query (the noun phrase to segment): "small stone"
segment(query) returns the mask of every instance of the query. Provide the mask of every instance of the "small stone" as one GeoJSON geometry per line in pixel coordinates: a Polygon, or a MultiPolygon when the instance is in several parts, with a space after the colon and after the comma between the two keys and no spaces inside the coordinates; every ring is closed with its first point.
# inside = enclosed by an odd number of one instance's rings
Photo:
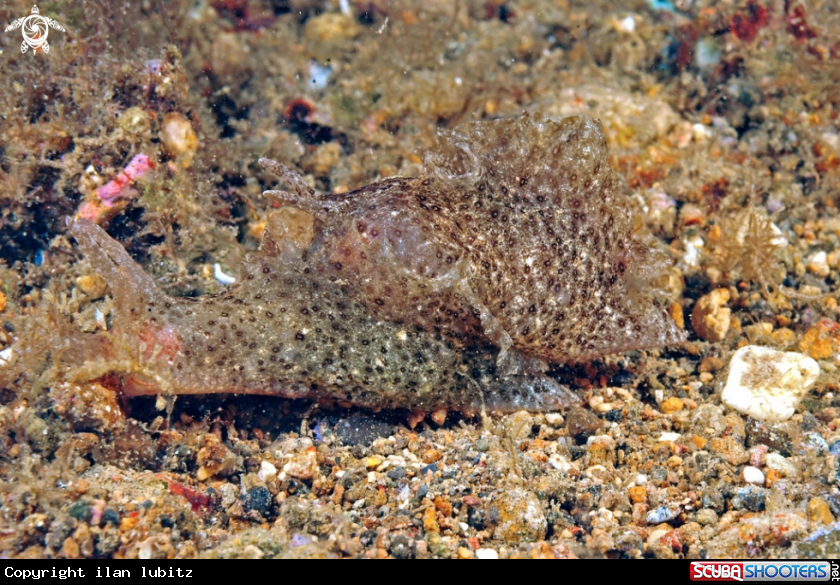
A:
{"type": "Polygon", "coordinates": [[[545,416],[546,423],[555,428],[562,426],[565,421],[564,417],[559,413],[547,413],[545,416]]]}
{"type": "Polygon", "coordinates": [[[782,477],[778,471],[774,469],[768,469],[766,476],[765,483],[765,487],[770,488],[777,481],[782,477]]]}
{"type": "Polygon", "coordinates": [[[783,327],[773,331],[770,336],[778,344],[783,347],[791,345],[795,339],[796,335],[794,331],[787,327],[783,327]]]}
{"type": "Polygon", "coordinates": [[[840,325],[828,319],[820,319],[817,323],[806,331],[803,335],[799,345],[799,349],[815,359],[825,359],[840,351],[840,325]]]}
{"type": "Polygon", "coordinates": [[[743,326],[743,334],[749,339],[758,340],[765,340],[773,333],[773,324],[768,322],[759,322],[759,323],[743,326]]]}
{"type": "Polygon", "coordinates": [[[104,525],[110,524],[111,525],[116,525],[120,524],[120,520],[119,513],[115,510],[111,508],[106,508],[102,513],[102,521],[104,525]]]}
{"type": "Polygon", "coordinates": [[[308,19],[305,26],[305,35],[307,39],[318,44],[333,43],[347,39],[351,39],[361,34],[362,30],[359,26],[352,18],[341,13],[325,13],[308,19]]]}
{"type": "Polygon", "coordinates": [[[718,520],[717,513],[713,510],[708,508],[704,508],[697,511],[695,517],[697,522],[702,525],[707,526],[713,526],[717,524],[718,520]]]}
{"type": "Polygon", "coordinates": [[[499,559],[498,552],[493,549],[485,548],[477,549],[475,555],[477,559],[499,559]]]}
{"type": "Polygon", "coordinates": [[[62,550],[63,556],[67,559],[78,559],[80,556],[80,549],[78,544],[73,538],[69,537],[64,540],[62,550]]]}
{"type": "Polygon", "coordinates": [[[724,306],[730,299],[730,292],[724,288],[719,288],[700,298],[692,309],[691,320],[692,326],[699,337],[707,341],[714,342],[722,341],[730,327],[731,310],[724,306]]]}
{"type": "Polygon", "coordinates": [[[365,467],[369,470],[375,469],[383,463],[383,459],[379,456],[376,455],[365,458],[364,463],[365,467]]]}
{"type": "Polygon", "coordinates": [[[435,409],[429,416],[434,423],[438,425],[443,425],[446,420],[447,414],[447,409],[435,409]]]}
{"type": "Polygon", "coordinates": [[[706,439],[698,435],[692,435],[688,442],[693,451],[698,451],[704,449],[709,440],[706,439]]]}
{"type": "Polygon", "coordinates": [[[428,464],[436,462],[442,459],[443,455],[441,452],[435,449],[427,449],[423,454],[423,461],[428,464]]]}
{"type": "Polygon", "coordinates": [[[258,560],[264,558],[265,554],[260,548],[253,544],[249,544],[242,549],[242,553],[241,558],[245,559],[249,559],[258,560]]]}
{"type": "Polygon", "coordinates": [[[467,547],[459,547],[457,553],[458,559],[471,559],[475,557],[471,549],[467,547]]]}
{"type": "Polygon", "coordinates": [[[797,468],[794,463],[782,455],[775,453],[768,453],[765,457],[765,465],[772,470],[778,472],[781,476],[789,478],[795,478],[798,474],[797,468]]]}
{"type": "Polygon", "coordinates": [[[548,459],[549,464],[555,469],[565,473],[569,472],[573,468],[572,464],[567,457],[556,453],[550,455],[548,459]]]}
{"type": "Polygon", "coordinates": [[[672,414],[679,411],[683,409],[683,402],[678,398],[674,397],[670,397],[663,401],[660,406],[660,410],[665,414],[672,414]]]}
{"type": "Polygon", "coordinates": [[[19,526],[23,529],[23,532],[26,536],[31,537],[41,535],[47,532],[50,524],[50,517],[46,514],[32,514],[27,516],[19,526]]]}
{"type": "Polygon", "coordinates": [[[160,132],[160,139],[169,155],[178,159],[182,168],[189,168],[199,145],[197,136],[189,120],[179,113],[171,112],[164,116],[160,132]]]}
{"type": "Polygon", "coordinates": [[[236,466],[237,459],[234,453],[213,433],[208,433],[203,437],[205,445],[199,449],[196,458],[196,463],[200,466],[195,475],[198,481],[204,481],[217,474],[222,474],[227,472],[236,466]]]}
{"type": "Polygon", "coordinates": [[[579,444],[584,443],[589,436],[595,435],[600,427],[600,421],[594,414],[587,410],[577,407],[571,407],[566,415],[566,427],[570,436],[574,438],[579,444]]]}
{"type": "Polygon", "coordinates": [[[416,541],[404,535],[397,535],[392,538],[388,549],[391,555],[396,559],[414,559],[416,555],[416,541]]]}
{"type": "Polygon", "coordinates": [[[649,511],[649,506],[645,503],[637,503],[633,504],[631,516],[633,523],[638,526],[647,526],[647,515],[649,511]]]}
{"type": "Polygon", "coordinates": [[[676,455],[672,455],[666,462],[667,465],[672,468],[676,468],[680,466],[684,462],[682,458],[676,455]]]}
{"type": "Polygon", "coordinates": [[[533,492],[520,488],[512,488],[502,492],[496,500],[491,503],[489,514],[491,518],[495,516],[499,519],[494,536],[509,545],[513,545],[525,542],[534,542],[544,539],[548,527],[547,520],[538,497],[533,492]]]}
{"type": "Polygon", "coordinates": [[[764,459],[768,451],[768,446],[761,444],[763,445],[757,445],[749,449],[749,458],[750,465],[755,467],[759,467],[764,464],[764,459]]]}
{"type": "Polygon", "coordinates": [[[745,346],[737,351],[730,360],[728,377],[721,398],[726,405],[741,413],[749,415],[762,421],[777,422],[788,420],[794,413],[797,404],[820,374],[820,368],[815,360],[802,354],[778,351],[758,346],[745,346]]]}
{"type": "Polygon", "coordinates": [[[212,468],[207,466],[199,466],[196,472],[196,479],[199,481],[205,481],[210,478],[214,475],[212,468]]]}
{"type": "Polygon", "coordinates": [[[764,485],[765,481],[765,477],[763,472],[759,469],[755,467],[751,466],[745,466],[742,472],[742,479],[747,483],[758,485],[764,485]]]}
{"type": "Polygon", "coordinates": [[[682,305],[676,302],[675,302],[670,305],[669,309],[669,313],[674,320],[677,325],[680,329],[684,329],[684,315],[682,305]]]}
{"type": "Polygon", "coordinates": [[[406,468],[401,466],[388,470],[386,473],[386,477],[395,481],[401,479],[405,477],[407,473],[406,468]]]}
{"type": "Polygon", "coordinates": [[[453,508],[450,502],[446,499],[440,496],[436,496],[434,499],[434,503],[436,510],[440,511],[445,517],[450,517],[452,514],[453,508]]]}
{"type": "Polygon", "coordinates": [[[435,533],[439,532],[440,528],[436,516],[436,510],[432,505],[425,510],[424,515],[424,527],[426,532],[435,533]]]}
{"type": "Polygon", "coordinates": [[[809,257],[806,267],[812,273],[824,278],[830,274],[830,267],[827,260],[827,253],[824,251],[819,251],[809,257]]]}
{"type": "Polygon", "coordinates": [[[808,501],[807,510],[808,517],[811,522],[820,524],[829,525],[833,524],[835,520],[831,512],[828,504],[822,498],[816,497],[808,501]]]}
{"type": "Polygon", "coordinates": [[[783,430],[778,428],[774,430],[770,430],[765,423],[754,419],[749,419],[745,427],[747,435],[747,446],[752,447],[763,445],[767,447],[769,451],[773,451],[785,456],[790,454],[792,447],[791,440],[783,430]]]}
{"type": "Polygon", "coordinates": [[[752,512],[758,512],[765,509],[766,491],[763,487],[759,487],[754,485],[749,486],[737,489],[735,497],[731,500],[733,508],[737,510],[745,509],[752,512]]]}
{"type": "Polygon", "coordinates": [[[261,462],[260,469],[258,473],[259,479],[264,482],[269,481],[274,478],[277,474],[277,470],[275,466],[270,462],[265,460],[261,462]]]}
{"type": "Polygon", "coordinates": [[[242,498],[242,504],[244,511],[255,511],[264,516],[268,515],[271,509],[272,501],[272,495],[265,486],[257,486],[247,491],[242,498]]]}
{"type": "Polygon", "coordinates": [[[93,300],[99,299],[104,296],[107,289],[107,285],[104,279],[96,273],[92,274],[86,275],[80,277],[76,280],[76,284],[82,292],[93,300]]]}
{"type": "Polygon", "coordinates": [[[283,467],[283,471],[294,478],[305,480],[311,479],[318,473],[318,465],[317,452],[314,447],[310,447],[304,452],[293,455],[292,459],[283,467]]]}
{"type": "Polygon", "coordinates": [[[645,487],[641,486],[634,486],[629,488],[628,492],[631,500],[635,503],[641,503],[646,501],[647,497],[647,491],[645,487]]]}
{"type": "Polygon", "coordinates": [[[121,519],[120,522],[119,528],[121,532],[126,532],[131,530],[139,523],[140,519],[138,516],[128,516],[121,519]]]}
{"type": "Polygon", "coordinates": [[[607,435],[600,435],[594,436],[588,438],[587,442],[590,459],[589,465],[614,465],[616,444],[614,439],[607,435]]]}
{"type": "Polygon", "coordinates": [[[678,517],[681,511],[679,506],[675,504],[668,504],[670,505],[660,506],[652,510],[647,514],[646,518],[647,524],[655,525],[671,521],[678,517]]]}
{"type": "Polygon", "coordinates": [[[731,436],[725,436],[723,437],[713,437],[709,442],[709,450],[723,458],[724,460],[733,465],[740,465],[745,463],[750,459],[744,446],[731,436]]]}
{"type": "Polygon", "coordinates": [[[724,510],[724,498],[721,492],[717,489],[713,487],[706,487],[701,494],[701,503],[704,509],[711,509],[720,512],[724,510]]]}
{"type": "Polygon", "coordinates": [[[340,505],[343,499],[344,494],[346,488],[340,484],[336,484],[334,488],[333,493],[331,499],[336,505],[340,505]]]}
{"type": "Polygon", "coordinates": [[[67,512],[70,516],[80,521],[85,522],[89,521],[91,514],[92,507],[90,503],[83,499],[71,505],[67,512]]]}
{"type": "Polygon", "coordinates": [[[724,363],[719,357],[715,356],[706,356],[700,363],[698,367],[698,371],[702,373],[710,373],[718,371],[724,367],[724,363]]]}
{"type": "Polygon", "coordinates": [[[151,116],[142,108],[134,106],[123,111],[118,120],[119,127],[130,134],[141,135],[147,132],[151,126],[151,116]]]}
{"type": "Polygon", "coordinates": [[[112,431],[125,419],[119,405],[117,393],[95,382],[80,383],[68,382],[61,382],[51,386],[51,396],[53,400],[55,412],[66,419],[70,423],[74,430],[95,430],[112,431]]]}

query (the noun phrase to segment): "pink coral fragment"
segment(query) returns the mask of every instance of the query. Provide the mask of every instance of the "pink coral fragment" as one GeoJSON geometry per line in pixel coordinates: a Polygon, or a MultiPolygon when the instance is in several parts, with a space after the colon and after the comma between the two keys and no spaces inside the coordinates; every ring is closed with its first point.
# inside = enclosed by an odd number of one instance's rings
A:
{"type": "Polygon", "coordinates": [[[132,183],[145,174],[147,170],[154,168],[154,164],[146,154],[139,154],[134,156],[124,170],[116,176],[113,180],[96,190],[95,194],[108,206],[112,206],[114,201],[122,197],[126,193],[127,189],[132,183]]]}
{"type": "Polygon", "coordinates": [[[132,199],[138,193],[130,187],[134,182],[155,166],[154,162],[145,154],[138,154],[133,157],[124,170],[117,174],[113,179],[90,194],[77,213],[77,218],[84,218],[99,223],[106,217],[110,215],[109,210],[120,200],[132,199]]]}

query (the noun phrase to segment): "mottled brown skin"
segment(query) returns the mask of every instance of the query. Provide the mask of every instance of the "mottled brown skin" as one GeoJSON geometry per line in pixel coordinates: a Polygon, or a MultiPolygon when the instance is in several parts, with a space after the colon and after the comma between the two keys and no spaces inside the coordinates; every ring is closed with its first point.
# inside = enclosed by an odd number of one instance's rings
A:
{"type": "Polygon", "coordinates": [[[309,211],[321,222],[320,256],[327,270],[346,283],[371,313],[390,320],[407,320],[463,343],[482,336],[502,350],[503,358],[511,349],[552,363],[584,362],[610,353],[674,343],[684,337],[657,298],[670,262],[650,235],[640,231],[609,164],[606,142],[600,122],[578,115],[557,122],[527,115],[519,119],[468,123],[440,136],[438,148],[426,158],[429,176],[416,179],[390,179],[345,195],[318,195],[282,166],[267,160],[262,163],[290,183],[294,192],[268,192],[281,200],[309,211]]]}
{"type": "Polygon", "coordinates": [[[260,162],[287,182],[292,190],[266,193],[308,213],[287,209],[269,220],[260,253],[248,256],[238,283],[222,293],[195,300],[167,298],[117,243],[92,223],[77,219],[71,229],[92,265],[109,281],[117,307],[108,350],[78,371],[78,375],[119,373],[126,394],[238,392],[333,400],[376,408],[399,407],[428,412],[446,408],[471,413],[484,408],[498,411],[559,409],[575,401],[574,395],[545,374],[547,363],[581,362],[613,352],[677,342],[684,337],[659,304],[654,280],[662,276],[669,263],[650,236],[640,234],[609,166],[603,133],[598,122],[578,116],[556,122],[524,115],[520,120],[470,123],[441,135],[438,148],[427,157],[428,177],[390,179],[344,195],[317,195],[296,173],[273,161],[260,162]]]}

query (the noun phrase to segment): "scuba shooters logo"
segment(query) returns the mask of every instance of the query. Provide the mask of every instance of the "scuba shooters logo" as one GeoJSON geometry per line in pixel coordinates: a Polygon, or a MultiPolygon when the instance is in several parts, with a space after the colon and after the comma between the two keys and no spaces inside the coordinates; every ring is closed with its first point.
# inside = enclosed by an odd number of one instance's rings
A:
{"type": "Polygon", "coordinates": [[[690,566],[690,580],[695,581],[835,581],[840,581],[840,564],[836,561],[785,561],[781,562],[743,561],[691,561],[690,566]]]}
{"type": "Polygon", "coordinates": [[[743,564],[736,562],[691,562],[691,581],[743,581],[743,564]]]}

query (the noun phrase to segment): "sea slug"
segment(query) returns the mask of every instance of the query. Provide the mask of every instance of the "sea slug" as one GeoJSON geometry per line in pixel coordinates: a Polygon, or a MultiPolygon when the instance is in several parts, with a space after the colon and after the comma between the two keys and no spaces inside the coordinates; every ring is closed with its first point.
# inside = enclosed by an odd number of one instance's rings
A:
{"type": "Polygon", "coordinates": [[[393,178],[341,195],[316,193],[291,169],[264,159],[262,165],[282,178],[290,190],[266,192],[287,206],[270,217],[259,252],[248,255],[235,285],[218,294],[197,299],[167,297],[115,241],[91,221],[77,218],[70,229],[90,263],[110,284],[116,311],[113,326],[77,376],[118,374],[125,395],[229,392],[315,398],[376,408],[405,408],[426,413],[445,408],[465,412],[559,409],[577,400],[574,394],[546,374],[549,364],[581,362],[612,353],[679,342],[685,336],[664,310],[659,285],[670,263],[654,238],[639,227],[611,169],[601,123],[579,115],[556,121],[526,114],[518,119],[468,123],[440,134],[437,146],[426,158],[427,174],[419,178],[393,178]]]}

